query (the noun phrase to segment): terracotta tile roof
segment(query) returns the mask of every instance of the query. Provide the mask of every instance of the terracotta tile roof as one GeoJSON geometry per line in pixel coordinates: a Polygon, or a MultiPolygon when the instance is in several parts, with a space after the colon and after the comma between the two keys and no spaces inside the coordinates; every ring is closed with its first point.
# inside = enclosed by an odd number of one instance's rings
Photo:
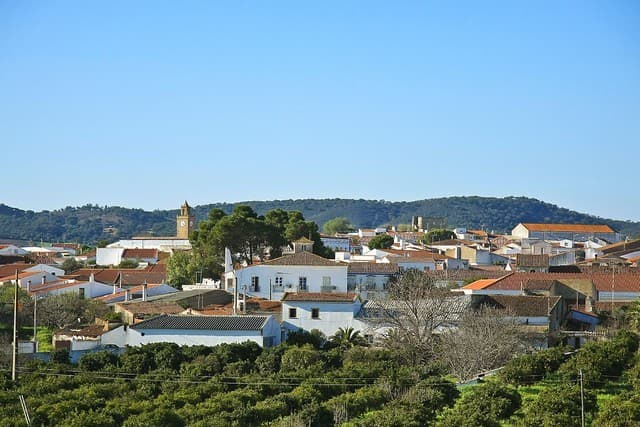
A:
{"type": "Polygon", "coordinates": [[[488,237],[488,235],[486,231],[480,230],[474,230],[468,229],[467,231],[468,233],[483,237],[488,237]]]}
{"type": "Polygon", "coordinates": [[[141,259],[158,258],[158,249],[125,249],[121,258],[141,259]]]}
{"type": "Polygon", "coordinates": [[[483,280],[478,280],[469,284],[469,285],[464,286],[463,289],[472,290],[481,290],[486,288],[496,282],[499,279],[481,279],[483,280]]]}
{"type": "Polygon", "coordinates": [[[38,264],[16,263],[0,265],[0,277],[4,277],[12,275],[15,279],[15,274],[16,268],[20,272],[28,268],[36,266],[38,264]]]}
{"type": "Polygon", "coordinates": [[[48,293],[56,290],[68,288],[78,287],[88,282],[70,281],[59,280],[54,282],[48,282],[43,285],[41,284],[35,286],[31,285],[29,292],[31,295],[36,294],[40,295],[48,293]]]}
{"type": "Polygon", "coordinates": [[[107,331],[104,325],[95,324],[79,329],[74,329],[66,328],[55,332],[54,335],[59,336],[64,335],[68,336],[83,337],[89,337],[96,338],[102,335],[107,331]]]}
{"type": "Polygon", "coordinates": [[[89,280],[92,273],[96,281],[107,284],[114,284],[118,278],[119,270],[115,269],[97,269],[83,268],[72,272],[65,277],[70,277],[85,281],[89,280]]]}
{"type": "Polygon", "coordinates": [[[399,272],[399,268],[398,264],[394,263],[379,263],[357,262],[352,263],[348,264],[348,274],[396,274],[399,272]]]}
{"type": "Polygon", "coordinates": [[[358,298],[356,293],[307,293],[303,292],[297,293],[291,293],[287,292],[282,298],[281,301],[296,301],[303,302],[307,301],[316,302],[339,302],[352,303],[358,298]]]}
{"type": "Polygon", "coordinates": [[[494,295],[483,298],[482,303],[498,309],[508,310],[516,316],[521,317],[543,317],[548,315],[549,309],[554,307],[562,298],[558,296],[553,297],[539,296],[533,296],[494,295]]]}
{"type": "Polygon", "coordinates": [[[451,257],[425,250],[409,250],[387,249],[382,249],[382,251],[405,258],[414,259],[418,259],[443,260],[451,257]]]}
{"type": "Polygon", "coordinates": [[[123,287],[124,286],[141,285],[145,283],[150,284],[156,284],[165,283],[166,279],[166,274],[161,272],[158,273],[154,272],[149,272],[142,270],[137,271],[121,271],[119,281],[123,287]]]}
{"type": "Polygon", "coordinates": [[[146,267],[144,271],[158,273],[166,273],[166,268],[167,268],[166,264],[154,264],[146,267]]]}
{"type": "Polygon", "coordinates": [[[516,254],[516,266],[533,267],[549,267],[549,255],[545,254],[541,255],[523,254],[516,254]]]}
{"type": "MultiPolygon", "coordinates": [[[[22,271],[24,272],[19,272],[18,277],[19,280],[25,278],[41,273],[37,271],[33,272],[28,272],[22,271]]],[[[14,274],[11,274],[7,276],[3,277],[0,278],[0,283],[7,282],[13,280],[15,280],[15,271],[14,274]]]]}
{"type": "Polygon", "coordinates": [[[615,253],[615,252],[631,250],[640,249],[640,239],[635,239],[637,240],[625,241],[616,243],[608,245],[603,246],[597,250],[599,250],[606,254],[615,253]]]}
{"type": "Polygon", "coordinates": [[[337,267],[345,265],[327,259],[309,252],[300,252],[284,256],[263,262],[262,265],[288,265],[293,266],[297,265],[312,266],[328,266],[337,267]]]}
{"type": "Polygon", "coordinates": [[[535,223],[522,223],[522,225],[530,231],[547,232],[562,232],[585,233],[615,233],[608,225],[600,224],[557,224],[535,223]]]}
{"type": "Polygon", "coordinates": [[[569,283],[572,281],[588,281],[594,284],[597,291],[606,292],[611,292],[611,290],[622,292],[640,292],[640,273],[618,273],[614,275],[611,272],[605,273],[519,273],[515,272],[503,277],[483,289],[500,290],[520,290],[521,288],[528,289],[539,289],[541,281],[556,281],[562,283],[569,283]]]}
{"type": "Polygon", "coordinates": [[[174,302],[150,301],[136,301],[115,303],[115,306],[135,315],[162,314],[177,314],[184,311],[183,307],[174,302]]]}

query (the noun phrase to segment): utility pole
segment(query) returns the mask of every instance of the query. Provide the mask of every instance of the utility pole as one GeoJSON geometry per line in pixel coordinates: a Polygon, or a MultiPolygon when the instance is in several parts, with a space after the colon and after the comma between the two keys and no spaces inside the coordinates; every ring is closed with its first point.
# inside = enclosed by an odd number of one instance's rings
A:
{"type": "Polygon", "coordinates": [[[585,422],[584,403],[584,398],[583,377],[583,373],[581,368],[579,371],[580,384],[581,404],[581,427],[585,427],[585,422]]]}
{"type": "Polygon", "coordinates": [[[18,329],[17,331],[18,324],[17,320],[18,312],[18,304],[19,272],[16,268],[15,276],[14,299],[14,307],[13,330],[13,337],[12,360],[12,381],[16,381],[17,376],[16,373],[17,362],[18,344],[18,329]]]}

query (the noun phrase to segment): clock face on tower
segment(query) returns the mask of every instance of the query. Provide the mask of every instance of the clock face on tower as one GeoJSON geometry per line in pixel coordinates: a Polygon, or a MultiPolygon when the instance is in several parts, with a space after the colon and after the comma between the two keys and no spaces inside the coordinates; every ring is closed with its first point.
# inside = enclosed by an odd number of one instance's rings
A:
{"type": "Polygon", "coordinates": [[[186,223],[183,219],[181,222],[180,220],[180,225],[184,227],[186,223]]]}

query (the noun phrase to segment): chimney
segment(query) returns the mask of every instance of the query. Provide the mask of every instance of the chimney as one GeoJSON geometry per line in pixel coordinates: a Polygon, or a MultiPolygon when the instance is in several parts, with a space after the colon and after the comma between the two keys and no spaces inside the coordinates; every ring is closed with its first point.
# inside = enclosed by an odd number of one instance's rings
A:
{"type": "Polygon", "coordinates": [[[147,285],[146,280],[145,282],[142,286],[142,301],[147,301],[147,285]]]}
{"type": "Polygon", "coordinates": [[[26,288],[27,292],[30,292],[31,288],[30,290],[31,286],[31,280],[29,280],[28,279],[26,288]]]}
{"type": "Polygon", "coordinates": [[[111,293],[116,294],[117,292],[117,287],[115,283],[113,285],[113,292],[111,293]]]}
{"type": "Polygon", "coordinates": [[[46,284],[46,276],[43,275],[41,284],[44,285],[46,284]]]}
{"type": "Polygon", "coordinates": [[[91,273],[89,278],[89,282],[95,282],[95,278],[93,273],[91,273]]]}
{"type": "Polygon", "coordinates": [[[125,290],[124,301],[125,302],[129,301],[130,299],[130,292],[127,288],[127,290],[125,290]]]}

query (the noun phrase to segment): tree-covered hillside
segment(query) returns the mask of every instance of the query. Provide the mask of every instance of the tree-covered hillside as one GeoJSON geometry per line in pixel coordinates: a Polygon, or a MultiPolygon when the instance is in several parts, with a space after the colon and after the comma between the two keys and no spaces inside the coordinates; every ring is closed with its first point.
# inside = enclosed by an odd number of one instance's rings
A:
{"type": "MultiPolygon", "coordinates": [[[[334,217],[346,217],[355,227],[368,227],[410,222],[412,216],[444,218],[450,227],[482,228],[490,231],[507,232],[520,222],[589,223],[605,223],[621,233],[636,236],[640,234],[640,223],[601,218],[573,211],[534,199],[522,197],[493,198],[487,197],[450,197],[406,202],[392,202],[381,200],[327,199],[311,199],[239,202],[202,205],[194,208],[198,220],[205,219],[212,208],[220,208],[229,214],[237,204],[248,204],[260,215],[278,207],[287,211],[301,211],[306,219],[314,221],[320,226],[334,217]]],[[[0,204],[0,239],[18,239],[36,241],[72,241],[91,243],[101,239],[113,240],[148,233],[158,236],[175,234],[175,220],[178,210],[162,210],[148,211],[119,207],[102,207],[95,205],[88,205],[41,212],[25,211],[0,204]]]]}

